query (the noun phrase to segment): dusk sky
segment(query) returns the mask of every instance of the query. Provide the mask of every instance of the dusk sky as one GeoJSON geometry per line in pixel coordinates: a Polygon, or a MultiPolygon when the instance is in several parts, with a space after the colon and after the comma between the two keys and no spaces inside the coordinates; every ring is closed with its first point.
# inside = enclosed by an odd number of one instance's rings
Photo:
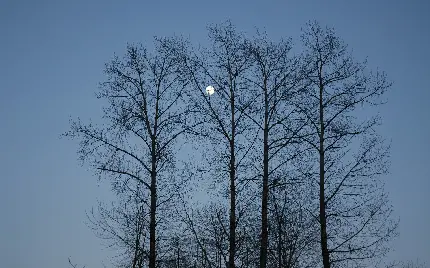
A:
{"type": "Polygon", "coordinates": [[[382,109],[383,124],[380,133],[392,142],[390,175],[385,176],[386,188],[390,195],[396,217],[400,218],[399,237],[391,243],[390,260],[414,260],[418,258],[430,264],[430,30],[430,1],[407,0],[305,1],[232,1],[164,1],[38,0],[0,0],[0,268],[49,268],[68,267],[67,259],[70,255],[74,261],[89,268],[101,268],[103,262],[109,265],[109,257],[113,255],[85,224],[85,211],[110,196],[108,185],[99,183],[87,166],[81,167],[77,159],[77,142],[59,138],[61,134],[69,129],[69,117],[96,120],[101,116],[101,103],[95,98],[98,82],[104,81],[103,68],[115,53],[124,54],[127,42],[141,42],[152,46],[153,36],[170,36],[174,34],[188,36],[196,43],[207,43],[206,26],[210,23],[221,23],[228,19],[241,30],[252,34],[254,27],[265,29],[272,38],[292,36],[297,42],[301,27],[309,20],[317,20],[321,25],[334,27],[337,33],[354,51],[355,59],[361,60],[368,56],[369,67],[385,71],[393,85],[387,96],[388,102],[382,109]]]}

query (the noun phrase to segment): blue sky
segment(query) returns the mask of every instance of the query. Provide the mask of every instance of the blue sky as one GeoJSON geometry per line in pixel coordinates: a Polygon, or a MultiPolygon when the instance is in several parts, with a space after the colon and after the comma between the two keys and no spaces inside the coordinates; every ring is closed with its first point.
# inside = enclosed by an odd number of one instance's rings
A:
{"type": "Polygon", "coordinates": [[[322,24],[334,27],[339,35],[353,48],[357,60],[368,56],[370,67],[384,69],[394,84],[388,95],[388,103],[382,110],[384,124],[380,133],[393,141],[391,174],[386,177],[386,185],[395,209],[395,215],[400,218],[400,237],[392,243],[393,252],[388,258],[400,260],[419,258],[430,263],[430,164],[428,156],[430,152],[430,49],[430,1],[406,1],[372,0],[350,1],[232,1],[142,1],[80,1],[42,0],[38,1],[0,0],[0,194],[0,267],[38,267],[50,268],[67,267],[67,257],[72,256],[75,261],[93,268],[102,267],[101,262],[111,254],[84,224],[85,212],[100,199],[109,197],[108,187],[99,184],[91,172],[77,162],[76,143],[58,137],[69,128],[68,117],[97,118],[101,113],[101,104],[94,96],[98,81],[103,81],[103,65],[116,53],[123,54],[127,42],[142,42],[150,44],[154,35],[165,36],[176,34],[190,35],[194,41],[204,43],[206,39],[206,25],[230,19],[241,30],[252,32],[254,26],[265,28],[272,37],[289,36],[298,37],[300,29],[306,21],[316,19],[322,24]]]}

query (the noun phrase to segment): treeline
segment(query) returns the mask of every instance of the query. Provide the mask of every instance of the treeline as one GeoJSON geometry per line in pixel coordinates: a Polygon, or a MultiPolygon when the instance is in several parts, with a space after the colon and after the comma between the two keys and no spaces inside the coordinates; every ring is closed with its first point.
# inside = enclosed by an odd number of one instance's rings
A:
{"type": "Polygon", "coordinates": [[[109,182],[117,198],[112,204],[101,203],[88,214],[91,229],[118,251],[113,265],[117,267],[206,267],[210,268],[257,267],[301,268],[310,267],[375,267],[388,250],[388,241],[396,235],[397,223],[382,182],[388,170],[389,145],[377,132],[380,122],[377,107],[385,101],[384,93],[392,86],[383,72],[369,70],[365,62],[356,61],[345,43],[330,29],[311,21],[304,27],[299,45],[293,45],[292,39],[272,40],[265,33],[257,32],[251,37],[237,30],[230,22],[208,27],[210,45],[196,47],[183,37],[155,38],[155,50],[151,52],[142,45],[129,45],[123,57],[115,56],[106,66],[107,80],[101,83],[97,96],[105,101],[104,116],[98,125],[75,120],[65,135],[80,140],[79,157],[90,165],[100,178],[109,182]],[[206,93],[206,86],[214,86],[214,94],[206,93]]]}

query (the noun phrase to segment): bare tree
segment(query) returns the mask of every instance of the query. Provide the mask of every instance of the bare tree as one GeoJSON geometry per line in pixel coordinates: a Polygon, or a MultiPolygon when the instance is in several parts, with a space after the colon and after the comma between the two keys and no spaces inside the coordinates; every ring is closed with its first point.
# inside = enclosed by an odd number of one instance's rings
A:
{"type": "Polygon", "coordinates": [[[213,153],[207,153],[212,170],[211,174],[219,184],[218,189],[226,193],[224,189],[228,189],[227,194],[229,201],[228,248],[228,267],[235,267],[235,259],[237,251],[237,241],[236,232],[238,221],[238,195],[240,191],[245,191],[246,182],[240,179],[245,176],[240,171],[246,172],[245,166],[247,161],[246,157],[252,146],[252,142],[248,135],[249,130],[245,114],[249,106],[250,101],[245,91],[247,87],[247,82],[244,78],[249,67],[250,58],[244,43],[244,37],[236,31],[232,23],[228,22],[224,25],[217,25],[209,27],[209,37],[212,44],[212,48],[201,53],[182,51],[183,66],[182,75],[190,81],[192,91],[189,94],[190,105],[195,113],[189,120],[195,120],[194,124],[204,121],[200,128],[194,128],[195,134],[205,137],[214,145],[211,149],[213,153]],[[215,93],[211,96],[205,92],[205,88],[210,85],[215,88],[215,93]],[[225,185],[226,180],[224,179],[227,174],[229,183],[225,185]]]}
{"type": "Polygon", "coordinates": [[[306,51],[301,57],[291,56],[291,40],[270,41],[266,35],[259,33],[251,39],[238,32],[231,23],[208,27],[211,47],[206,50],[189,49],[187,42],[176,38],[156,39],[154,55],[141,46],[129,45],[124,59],[115,58],[106,66],[107,82],[102,83],[98,97],[108,102],[100,125],[83,124],[79,120],[72,122],[71,130],[64,135],[81,140],[79,153],[82,160],[89,162],[101,178],[109,178],[118,200],[111,208],[102,205],[89,217],[97,234],[123,250],[123,267],[207,267],[212,268],[278,267],[314,267],[319,253],[324,267],[361,267],[368,260],[382,256],[387,250],[385,242],[396,233],[396,222],[391,220],[391,209],[380,178],[388,169],[388,147],[377,133],[378,117],[364,115],[362,107],[373,107],[390,85],[382,72],[368,73],[365,64],[355,63],[344,45],[331,29],[324,29],[315,23],[310,23],[302,36],[306,51]],[[177,144],[192,143],[203,161],[184,167],[192,180],[205,179],[213,198],[210,206],[188,207],[184,197],[186,191],[192,196],[191,186],[179,182],[176,162],[177,144]],[[213,86],[215,92],[206,92],[206,86],[213,86]],[[174,205],[185,205],[183,210],[174,205]]]}
{"type": "Polygon", "coordinates": [[[258,172],[261,177],[261,234],[260,257],[260,268],[265,268],[267,264],[269,235],[268,230],[268,212],[270,189],[288,183],[293,183],[293,179],[289,178],[285,173],[287,169],[287,164],[293,164],[292,160],[298,156],[300,139],[300,133],[307,123],[307,120],[302,120],[297,115],[292,99],[301,94],[299,86],[302,82],[297,58],[290,55],[291,45],[291,40],[282,40],[278,42],[270,41],[265,33],[259,33],[256,37],[247,43],[253,60],[253,68],[252,75],[248,78],[251,86],[255,88],[256,94],[255,111],[246,114],[262,134],[260,151],[262,156],[261,166],[257,167],[258,172]]]}
{"type": "Polygon", "coordinates": [[[367,107],[366,112],[376,105],[382,103],[379,99],[390,86],[384,73],[378,71],[374,73],[366,71],[366,63],[356,63],[343,43],[334,33],[333,29],[324,29],[315,22],[307,25],[302,37],[306,49],[304,61],[307,67],[307,97],[296,104],[309,123],[307,128],[309,136],[303,137],[311,149],[307,159],[310,165],[307,173],[310,183],[310,189],[317,189],[313,194],[318,197],[318,202],[314,203],[318,208],[318,212],[313,214],[320,227],[320,241],[322,261],[324,268],[353,266],[360,267],[365,261],[383,255],[387,249],[385,242],[395,234],[397,224],[390,217],[392,211],[380,179],[381,175],[386,174],[388,165],[388,148],[377,134],[378,117],[364,114],[363,107],[367,107]]]}
{"type": "Polygon", "coordinates": [[[157,240],[157,227],[160,223],[160,214],[156,212],[161,205],[170,203],[176,191],[170,191],[175,184],[173,173],[175,167],[174,156],[174,145],[179,136],[187,130],[182,123],[186,113],[185,106],[182,102],[182,93],[185,85],[177,74],[176,59],[171,52],[164,46],[160,45],[163,40],[156,40],[155,45],[156,49],[155,54],[151,54],[141,45],[128,45],[126,54],[122,60],[116,56],[106,67],[105,71],[108,76],[108,80],[100,85],[100,90],[98,97],[106,100],[108,104],[104,111],[103,122],[99,127],[92,124],[82,124],[79,120],[72,122],[71,129],[65,136],[81,139],[79,153],[82,160],[90,162],[101,178],[110,178],[114,190],[118,193],[126,192],[129,188],[134,189],[137,184],[148,193],[148,200],[143,198],[142,203],[146,208],[142,211],[149,211],[148,219],[149,231],[149,268],[155,268],[157,256],[156,244],[157,240]]]}

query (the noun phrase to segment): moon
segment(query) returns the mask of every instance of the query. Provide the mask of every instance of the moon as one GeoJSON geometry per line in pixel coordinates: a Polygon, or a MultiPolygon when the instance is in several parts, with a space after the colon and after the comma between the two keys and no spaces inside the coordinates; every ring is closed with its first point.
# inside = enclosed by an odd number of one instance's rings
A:
{"type": "Polygon", "coordinates": [[[213,94],[214,94],[214,88],[212,86],[208,86],[207,88],[206,86],[206,92],[209,96],[213,94]]]}

